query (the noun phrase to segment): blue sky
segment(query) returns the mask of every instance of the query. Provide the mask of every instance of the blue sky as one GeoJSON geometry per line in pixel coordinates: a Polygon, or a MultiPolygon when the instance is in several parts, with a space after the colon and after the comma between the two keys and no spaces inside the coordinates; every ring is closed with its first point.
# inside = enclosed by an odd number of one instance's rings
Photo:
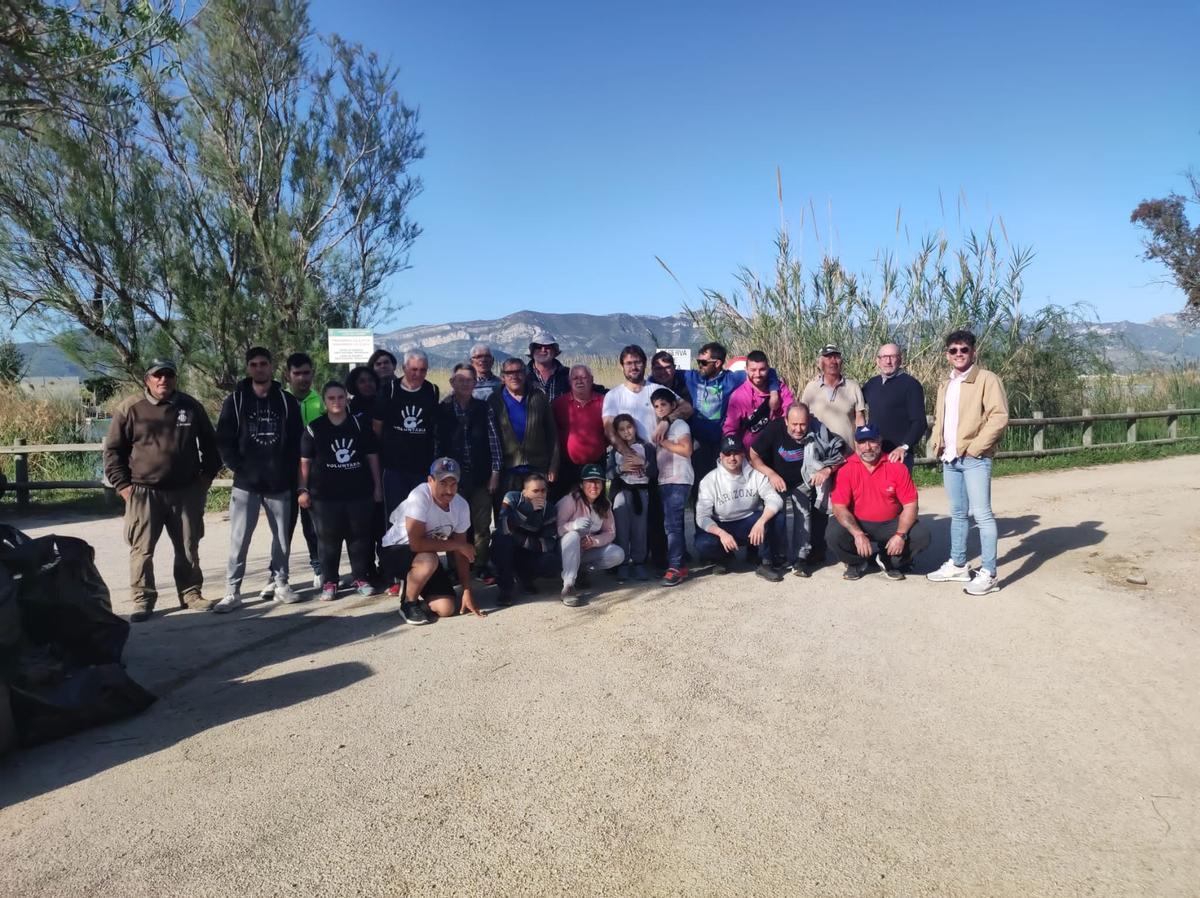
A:
{"type": "Polygon", "coordinates": [[[768,271],[780,217],[774,173],[782,169],[785,217],[798,240],[802,209],[815,205],[820,245],[807,212],[802,247],[810,263],[831,240],[849,268],[866,270],[881,247],[905,256],[909,246],[895,228],[897,206],[912,239],[944,227],[951,240],[1002,215],[1010,239],[1038,253],[1025,279],[1028,304],[1091,302],[1102,319],[1142,320],[1183,307],[1182,295],[1156,266],[1141,260],[1139,235],[1127,219],[1138,201],[1186,187],[1181,172],[1200,161],[1200,68],[1195,61],[1200,8],[1196,3],[1101,4],[849,4],[662,2],[542,3],[312,1],[316,28],[364,43],[401,67],[401,94],[420,109],[428,156],[417,166],[426,188],[411,210],[425,231],[413,248],[410,269],[394,279],[394,299],[408,304],[390,326],[492,317],[521,309],[674,313],[685,296],[654,259],[662,256],[696,301],[700,287],[730,290],[738,265],[768,271]]]}

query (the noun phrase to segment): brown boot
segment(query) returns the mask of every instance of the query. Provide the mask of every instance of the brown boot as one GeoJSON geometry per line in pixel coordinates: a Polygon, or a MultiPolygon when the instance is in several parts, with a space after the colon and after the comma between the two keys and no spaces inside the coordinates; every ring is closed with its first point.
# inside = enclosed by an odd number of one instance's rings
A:
{"type": "Polygon", "coordinates": [[[199,593],[190,593],[180,599],[181,606],[194,610],[209,610],[217,603],[213,600],[209,600],[199,593]]]}

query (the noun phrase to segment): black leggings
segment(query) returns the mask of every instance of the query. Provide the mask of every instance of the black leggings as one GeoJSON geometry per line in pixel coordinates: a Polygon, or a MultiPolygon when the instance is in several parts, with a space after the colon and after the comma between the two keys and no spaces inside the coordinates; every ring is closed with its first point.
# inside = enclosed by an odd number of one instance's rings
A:
{"type": "Polygon", "coordinates": [[[374,503],[370,497],[363,499],[338,500],[334,499],[312,499],[312,515],[318,537],[321,568],[324,581],[337,583],[342,543],[346,544],[353,580],[369,580],[373,558],[373,537],[374,503]]]}

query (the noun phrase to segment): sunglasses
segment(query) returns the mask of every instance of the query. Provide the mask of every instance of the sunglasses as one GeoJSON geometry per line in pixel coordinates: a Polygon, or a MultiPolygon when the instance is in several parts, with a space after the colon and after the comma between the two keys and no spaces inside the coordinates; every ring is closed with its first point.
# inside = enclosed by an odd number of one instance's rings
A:
{"type": "Polygon", "coordinates": [[[971,351],[971,349],[967,347],[953,347],[946,349],[946,354],[951,355],[968,355],[971,351]]]}
{"type": "Polygon", "coordinates": [[[717,360],[709,359],[697,359],[696,362],[697,367],[703,368],[715,364],[717,360]]]}
{"type": "Polygon", "coordinates": [[[513,370],[503,371],[502,375],[506,377],[522,376],[525,372],[523,368],[513,370]]]}

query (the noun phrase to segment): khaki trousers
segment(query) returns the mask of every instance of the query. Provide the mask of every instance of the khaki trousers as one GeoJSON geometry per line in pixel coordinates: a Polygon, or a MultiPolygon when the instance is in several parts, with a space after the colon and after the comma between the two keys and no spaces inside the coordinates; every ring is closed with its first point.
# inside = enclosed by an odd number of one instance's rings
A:
{"type": "Polygon", "coordinates": [[[199,543],[204,534],[204,511],[208,485],[199,479],[195,484],[172,490],[162,490],[141,485],[133,485],[126,506],[124,521],[125,537],[130,547],[130,578],[131,598],[135,605],[153,608],[158,598],[152,561],[155,547],[165,527],[175,553],[173,572],[179,601],[182,606],[187,598],[200,596],[203,580],[198,551],[199,543]]]}

